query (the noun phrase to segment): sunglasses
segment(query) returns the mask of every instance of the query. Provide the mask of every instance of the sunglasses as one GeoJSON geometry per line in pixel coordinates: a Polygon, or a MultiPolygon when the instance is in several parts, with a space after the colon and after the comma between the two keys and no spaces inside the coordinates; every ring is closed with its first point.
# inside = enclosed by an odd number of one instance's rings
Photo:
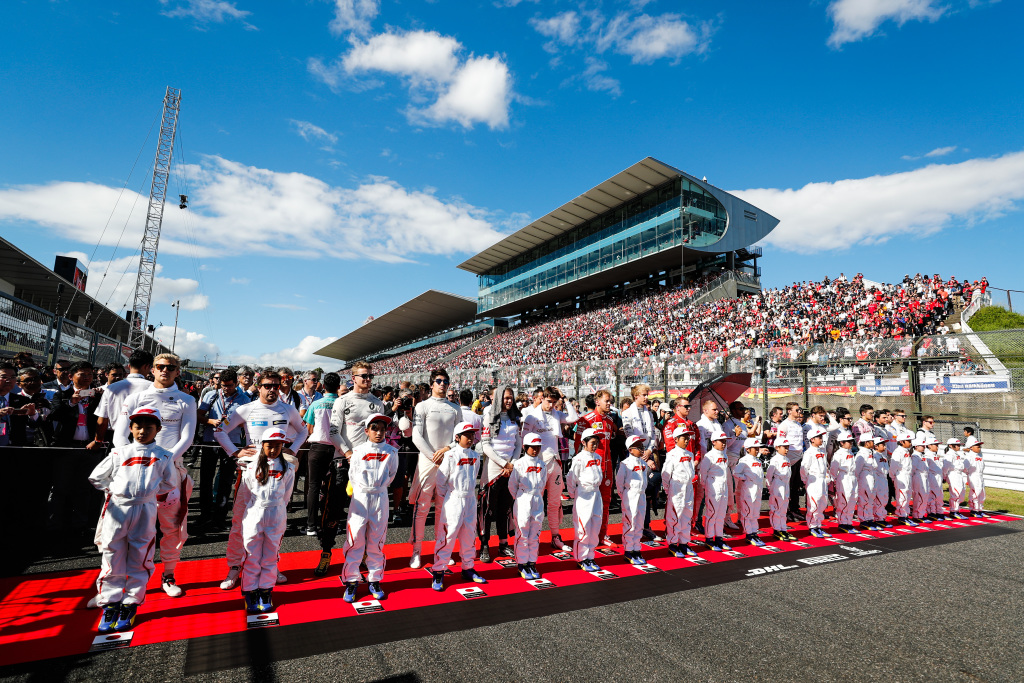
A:
{"type": "Polygon", "coordinates": [[[358,378],[366,380],[370,380],[374,379],[374,375],[369,373],[363,373],[365,374],[353,375],[353,378],[358,378]]]}
{"type": "Polygon", "coordinates": [[[177,369],[178,365],[168,364],[158,364],[154,366],[156,370],[165,371],[172,371],[177,369]]]}
{"type": "Polygon", "coordinates": [[[434,381],[435,384],[443,385],[447,385],[450,384],[450,380],[445,378],[436,378],[434,381]]]}
{"type": "Polygon", "coordinates": [[[279,383],[272,383],[266,384],[260,384],[260,388],[271,390],[272,389],[277,389],[281,386],[280,385],[279,383]]]}

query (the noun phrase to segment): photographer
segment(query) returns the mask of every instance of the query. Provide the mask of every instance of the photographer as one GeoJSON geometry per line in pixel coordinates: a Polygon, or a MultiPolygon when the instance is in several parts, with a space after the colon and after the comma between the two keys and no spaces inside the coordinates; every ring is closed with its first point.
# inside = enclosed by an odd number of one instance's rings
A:
{"type": "Polygon", "coordinates": [[[399,467],[391,486],[393,497],[393,514],[390,524],[394,525],[404,523],[406,515],[410,514],[405,495],[408,480],[413,474],[417,461],[418,452],[412,440],[413,422],[415,400],[410,389],[401,390],[392,405],[392,417],[400,435],[398,446],[399,467]]]}

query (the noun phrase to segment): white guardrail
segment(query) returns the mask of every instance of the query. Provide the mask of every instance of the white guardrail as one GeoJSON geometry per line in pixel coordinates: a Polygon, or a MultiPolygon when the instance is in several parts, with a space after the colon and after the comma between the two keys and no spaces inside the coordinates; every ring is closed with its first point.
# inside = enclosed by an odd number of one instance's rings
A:
{"type": "Polygon", "coordinates": [[[986,488],[992,488],[1007,489],[1024,492],[1024,452],[983,449],[983,454],[985,469],[984,476],[986,488]]]}

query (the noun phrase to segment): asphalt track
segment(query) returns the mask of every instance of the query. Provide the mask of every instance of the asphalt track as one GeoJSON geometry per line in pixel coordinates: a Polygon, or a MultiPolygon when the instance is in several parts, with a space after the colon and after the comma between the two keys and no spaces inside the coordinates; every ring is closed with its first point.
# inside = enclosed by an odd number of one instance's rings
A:
{"type": "MultiPolygon", "coordinates": [[[[0,669],[0,680],[164,681],[307,680],[481,681],[496,678],[518,680],[752,680],[1024,681],[1024,567],[1024,520],[963,529],[846,544],[845,556],[881,549],[872,555],[748,577],[746,573],[770,563],[754,558],[568,588],[385,614],[373,627],[364,616],[49,660],[0,669]]],[[[96,555],[46,559],[24,569],[26,573],[96,566],[96,555]]],[[[189,540],[183,559],[222,555],[222,534],[189,540]]],[[[821,557],[821,548],[779,555],[777,562],[796,567],[798,557],[821,557]]],[[[315,539],[289,534],[283,551],[309,550],[315,539]]],[[[391,529],[388,542],[405,541],[407,528],[391,529]]]]}

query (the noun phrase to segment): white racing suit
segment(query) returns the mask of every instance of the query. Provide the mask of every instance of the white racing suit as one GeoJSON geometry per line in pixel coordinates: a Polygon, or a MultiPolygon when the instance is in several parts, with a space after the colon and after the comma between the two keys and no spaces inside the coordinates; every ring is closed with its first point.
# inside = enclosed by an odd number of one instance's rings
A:
{"type": "Polygon", "coordinates": [[[706,538],[719,538],[724,537],[724,527],[725,517],[728,505],[728,480],[730,476],[728,468],[727,456],[723,451],[715,450],[709,450],[701,460],[698,466],[698,472],[703,486],[705,510],[703,520],[706,538]]]}
{"type": "Polygon", "coordinates": [[[350,459],[349,478],[353,491],[348,508],[347,534],[344,546],[345,560],[342,573],[342,580],[347,583],[360,581],[359,567],[365,551],[368,583],[382,580],[385,563],[385,556],[383,550],[388,525],[389,507],[388,489],[398,470],[398,453],[396,448],[386,443],[376,443],[367,440],[354,448],[350,459]]]}
{"type": "Polygon", "coordinates": [[[962,451],[950,449],[945,452],[944,463],[944,470],[946,479],[949,485],[949,513],[955,513],[959,512],[964,493],[966,476],[965,471],[966,461],[962,451]]]}
{"type": "Polygon", "coordinates": [[[577,538],[573,548],[574,559],[578,562],[593,559],[595,549],[600,541],[600,533],[603,511],[600,489],[604,477],[601,456],[597,452],[592,453],[585,450],[576,454],[572,459],[566,481],[568,492],[574,498],[573,511],[573,526],[577,538]]]}
{"type": "Polygon", "coordinates": [[[435,543],[440,544],[442,535],[440,525],[443,516],[440,511],[441,494],[435,491],[435,485],[438,467],[432,460],[433,453],[446,446],[455,447],[453,440],[455,427],[462,418],[461,408],[450,401],[433,396],[415,406],[413,420],[413,442],[419,452],[417,464],[410,487],[409,502],[414,508],[414,516],[410,537],[414,553],[420,553],[426,520],[432,504],[435,508],[435,543]]]}
{"type": "Polygon", "coordinates": [[[873,519],[877,521],[884,522],[888,515],[886,507],[889,501],[888,490],[889,471],[888,452],[880,453],[876,449],[875,454],[876,471],[875,480],[874,515],[873,519]]]}
{"type": "Polygon", "coordinates": [[[622,517],[622,541],[625,552],[641,551],[641,541],[646,510],[647,462],[631,454],[620,462],[615,477],[615,486],[621,501],[622,517]]]}
{"type": "Polygon", "coordinates": [[[691,520],[694,513],[694,492],[693,481],[695,473],[694,464],[695,457],[693,452],[676,447],[667,454],[662,474],[662,486],[666,494],[667,502],[665,514],[666,528],[666,537],[669,544],[690,544],[691,520]]]}
{"type": "Polygon", "coordinates": [[[757,534],[759,527],[759,521],[764,477],[760,460],[755,456],[744,454],[733,468],[740,526],[744,534],[757,534]]]}
{"type": "Polygon", "coordinates": [[[272,589],[276,584],[278,573],[278,560],[281,543],[287,524],[287,505],[290,499],[295,479],[295,465],[289,464],[281,458],[270,459],[266,481],[261,484],[256,478],[259,455],[257,455],[243,473],[242,477],[249,494],[241,525],[245,556],[241,573],[241,588],[244,592],[260,589],[272,589]]]}
{"type": "Polygon", "coordinates": [[[906,518],[910,516],[910,497],[913,487],[913,458],[910,451],[899,445],[892,453],[889,468],[889,475],[893,482],[894,490],[894,503],[896,516],[900,518],[906,518]]]}
{"type": "MultiPolygon", "coordinates": [[[[243,426],[248,446],[258,451],[264,432],[272,428],[280,429],[293,439],[287,448],[296,454],[308,436],[308,432],[297,410],[293,405],[279,401],[266,405],[257,399],[230,412],[227,420],[214,430],[214,438],[229,456],[239,449],[229,438],[229,434],[239,426],[243,426]]],[[[232,510],[232,519],[226,551],[228,567],[240,567],[245,557],[242,528],[242,520],[249,501],[250,494],[242,474],[247,466],[246,459],[240,459],[232,510]]]]}
{"type": "Polygon", "coordinates": [[[976,453],[970,451],[965,454],[965,470],[970,487],[970,494],[969,505],[971,511],[980,512],[984,510],[985,495],[984,476],[984,462],[981,453],[976,453]]]}
{"type": "Polygon", "coordinates": [[[477,507],[476,488],[480,462],[480,456],[476,451],[456,446],[445,454],[441,464],[436,468],[435,487],[442,504],[439,511],[434,509],[439,518],[437,537],[435,543],[433,572],[442,572],[446,570],[456,542],[459,542],[462,570],[474,568],[476,553],[477,521],[477,507]]]}
{"type": "Polygon", "coordinates": [[[928,512],[935,514],[942,514],[943,492],[942,486],[943,478],[942,467],[943,469],[942,457],[938,450],[933,451],[929,448],[926,452],[928,469],[929,497],[928,512]]]}
{"type": "Polygon", "coordinates": [[[155,443],[171,452],[177,479],[175,485],[179,490],[178,501],[173,504],[160,506],[157,511],[158,522],[162,535],[159,544],[163,576],[173,577],[183,547],[188,537],[187,529],[188,503],[192,493],[194,483],[183,463],[183,456],[193,443],[197,421],[196,402],[191,396],[175,388],[153,388],[130,395],[122,403],[122,413],[118,420],[113,437],[114,447],[121,447],[128,443],[130,434],[130,415],[140,408],[145,407],[157,409],[161,416],[161,429],[157,434],[155,443]]]}
{"type": "Polygon", "coordinates": [[[775,453],[771,458],[767,469],[766,478],[769,489],[769,516],[771,525],[774,531],[787,531],[787,516],[789,502],[791,469],[788,456],[775,453]]]}
{"type": "Polygon", "coordinates": [[[567,412],[555,410],[545,411],[539,406],[523,411],[522,437],[535,433],[542,439],[541,455],[547,467],[547,477],[545,485],[548,525],[552,535],[559,535],[563,513],[562,508],[563,472],[558,450],[558,442],[562,426],[576,423],[579,417],[571,402],[566,402],[567,412]]]}
{"type": "Polygon", "coordinates": [[[170,452],[154,443],[144,445],[133,443],[114,449],[98,464],[89,477],[90,483],[107,494],[97,530],[98,545],[101,555],[101,570],[97,581],[98,603],[100,607],[115,603],[138,604],[144,603],[147,584],[153,574],[158,496],[169,493],[178,487],[178,474],[170,452]]]}
{"type": "Polygon", "coordinates": [[[819,447],[809,446],[802,456],[801,475],[805,486],[806,496],[806,520],[809,529],[821,528],[824,521],[824,516],[828,503],[829,468],[826,455],[819,447]]]}
{"type": "Polygon", "coordinates": [[[509,477],[508,487],[513,499],[513,517],[515,537],[515,558],[518,565],[537,561],[539,550],[539,538],[544,516],[543,494],[547,479],[548,468],[540,456],[534,457],[525,454],[513,462],[513,470],[509,477]]]}
{"type": "Polygon", "coordinates": [[[919,519],[924,517],[929,513],[930,503],[930,493],[928,459],[928,454],[926,450],[919,451],[916,445],[910,453],[912,464],[912,495],[913,499],[912,516],[919,519]]]}
{"type": "MultiPolygon", "coordinates": [[[[877,463],[874,450],[869,448],[861,447],[856,454],[858,472],[857,495],[857,515],[861,522],[868,522],[875,521],[874,513],[875,507],[876,488],[880,483],[876,476],[877,470],[877,463]]],[[[883,486],[887,489],[887,484],[883,484],[883,486]]]]}
{"type": "Polygon", "coordinates": [[[850,450],[845,448],[836,450],[828,473],[836,483],[836,515],[838,524],[848,526],[852,525],[857,498],[859,474],[858,459],[850,450]]]}

